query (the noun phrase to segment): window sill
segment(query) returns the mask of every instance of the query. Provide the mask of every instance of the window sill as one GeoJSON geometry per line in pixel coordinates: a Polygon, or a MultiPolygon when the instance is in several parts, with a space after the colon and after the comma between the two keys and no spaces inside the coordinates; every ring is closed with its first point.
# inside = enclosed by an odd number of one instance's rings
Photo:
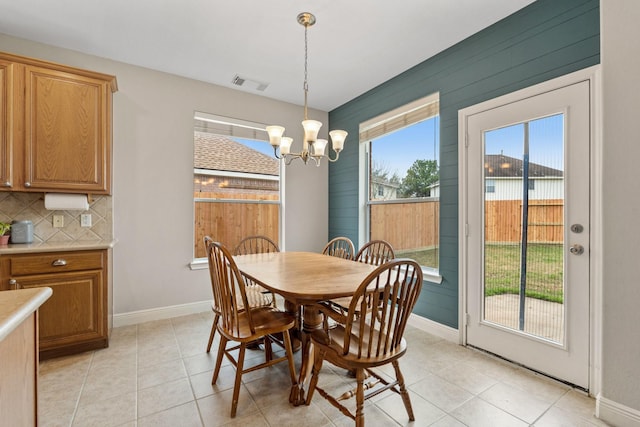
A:
{"type": "Polygon", "coordinates": [[[437,284],[441,284],[443,279],[442,278],[438,271],[433,269],[424,268],[422,269],[423,273],[423,280],[426,281],[437,284]]]}
{"type": "Polygon", "coordinates": [[[188,265],[191,270],[196,270],[207,269],[208,267],[208,262],[205,258],[201,258],[199,259],[195,259],[190,263],[188,265]]]}

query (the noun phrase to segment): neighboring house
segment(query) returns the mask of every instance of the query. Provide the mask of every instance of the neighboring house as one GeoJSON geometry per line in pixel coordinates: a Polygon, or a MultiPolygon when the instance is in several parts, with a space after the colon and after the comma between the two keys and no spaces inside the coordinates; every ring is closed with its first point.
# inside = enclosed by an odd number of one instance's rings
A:
{"type": "MultiPolygon", "coordinates": [[[[523,160],[500,154],[485,155],[485,200],[515,200],[522,199],[522,188],[523,160]]],[[[563,171],[531,162],[529,162],[529,199],[536,200],[564,199],[563,171]]]]}
{"type": "Polygon", "coordinates": [[[220,193],[232,195],[247,194],[269,196],[278,195],[279,189],[279,161],[232,139],[226,136],[203,132],[194,131],[194,192],[211,193],[220,193]]]}
{"type": "Polygon", "coordinates": [[[392,200],[398,197],[397,193],[401,183],[396,183],[392,182],[387,179],[374,175],[371,179],[371,200],[392,200]]]}
{"type": "MultiPolygon", "coordinates": [[[[522,200],[522,186],[523,160],[500,154],[498,155],[485,155],[485,200],[522,200]]],[[[529,200],[562,200],[564,196],[564,180],[563,171],[531,162],[529,162],[529,200]]],[[[436,182],[431,187],[431,197],[440,197],[440,183],[436,182]]]]}

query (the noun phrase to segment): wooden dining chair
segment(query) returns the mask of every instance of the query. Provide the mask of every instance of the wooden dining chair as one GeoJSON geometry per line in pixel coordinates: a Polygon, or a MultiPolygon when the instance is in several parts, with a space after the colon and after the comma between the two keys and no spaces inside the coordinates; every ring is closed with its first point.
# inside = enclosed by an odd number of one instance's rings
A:
{"type": "Polygon", "coordinates": [[[271,239],[265,236],[259,235],[244,237],[233,251],[233,255],[242,255],[263,253],[280,252],[278,245],[271,239]]]}
{"type": "MultiPolygon", "coordinates": [[[[313,344],[314,360],[307,398],[305,404],[309,405],[316,390],[334,406],[347,416],[355,420],[356,427],[364,427],[364,403],[367,399],[387,390],[391,390],[401,395],[406,410],[410,421],[415,421],[410,399],[398,361],[406,352],[407,344],[403,336],[408,319],[421,291],[423,278],[421,268],[415,261],[408,259],[395,259],[376,268],[359,286],[353,297],[346,316],[334,328],[317,330],[311,333],[310,338],[313,344]],[[342,368],[355,371],[356,388],[337,397],[330,394],[318,385],[318,380],[324,360],[342,368]],[[390,380],[387,376],[379,374],[373,369],[390,363],[394,366],[395,380],[390,380]],[[340,402],[355,396],[356,400],[355,414],[340,402]]],[[[335,315],[323,305],[317,305],[318,310],[326,314],[335,315]]]]}
{"type": "Polygon", "coordinates": [[[289,331],[295,326],[295,317],[289,313],[281,311],[269,306],[251,308],[248,303],[244,278],[240,273],[230,252],[221,244],[217,242],[210,242],[208,251],[209,265],[211,273],[212,288],[215,304],[221,314],[217,327],[220,337],[220,341],[214,370],[212,378],[212,385],[217,382],[223,358],[225,355],[236,369],[235,379],[230,416],[234,418],[236,414],[242,377],[244,373],[270,366],[283,361],[288,361],[289,370],[292,386],[296,384],[296,379],[291,341],[289,331]],[[271,334],[279,334],[283,339],[284,356],[273,358],[271,354],[267,354],[263,363],[245,368],[244,364],[245,352],[249,343],[262,339],[270,347],[270,338],[271,334]],[[230,342],[237,343],[228,348],[230,342]]]}
{"type": "MultiPolygon", "coordinates": [[[[362,246],[357,253],[354,259],[355,261],[378,266],[388,262],[395,258],[395,254],[392,245],[388,242],[384,240],[372,240],[362,246]]],[[[351,301],[351,297],[345,297],[332,300],[328,303],[344,315],[347,311],[351,301]]]]}
{"type": "MultiPolygon", "coordinates": [[[[261,253],[279,252],[278,245],[266,236],[250,236],[243,239],[235,248],[233,255],[241,255],[261,253]]],[[[247,299],[250,307],[272,306],[276,308],[276,300],[275,295],[256,283],[248,277],[244,277],[246,289],[247,299]]],[[[212,309],[214,313],[214,318],[206,351],[209,353],[216,333],[216,327],[220,317],[219,310],[213,307],[214,304],[212,300],[212,309]]],[[[209,236],[203,238],[208,257],[210,244],[213,240],[209,236]]]]}
{"type": "MultiPolygon", "coordinates": [[[[214,297],[211,302],[211,306],[214,316],[206,351],[208,353],[210,352],[217,328],[221,313],[220,309],[217,305],[214,297]]],[[[210,275],[212,275],[214,270],[211,264],[211,258],[210,254],[211,248],[211,243],[213,243],[213,239],[208,236],[204,236],[203,239],[207,256],[209,268],[210,275]]],[[[213,278],[210,279],[213,281],[213,278]]]]}
{"type": "MultiPolygon", "coordinates": [[[[233,256],[240,255],[246,255],[264,253],[280,252],[278,245],[268,237],[259,235],[245,237],[235,248],[233,252],[233,256]]],[[[264,306],[271,306],[276,307],[276,299],[274,294],[256,283],[252,279],[245,277],[245,282],[248,300],[251,307],[264,306]]]]}
{"type": "Polygon", "coordinates": [[[373,265],[381,265],[395,258],[394,250],[391,244],[384,240],[372,240],[363,245],[359,250],[354,258],[356,262],[361,262],[373,265]]]}
{"type": "Polygon", "coordinates": [[[328,242],[323,249],[322,254],[352,260],[354,259],[355,252],[355,248],[353,242],[349,238],[345,237],[336,237],[328,242]]]}

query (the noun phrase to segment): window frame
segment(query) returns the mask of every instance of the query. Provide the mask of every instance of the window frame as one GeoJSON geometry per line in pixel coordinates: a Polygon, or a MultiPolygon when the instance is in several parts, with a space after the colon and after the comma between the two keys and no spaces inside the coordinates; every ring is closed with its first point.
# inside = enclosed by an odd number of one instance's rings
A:
{"type": "MultiPolygon", "coordinates": [[[[193,133],[197,131],[195,122],[199,120],[212,123],[222,131],[220,133],[214,132],[209,133],[235,138],[248,139],[269,143],[268,135],[265,129],[265,124],[210,114],[196,111],[194,115],[194,124],[193,133]]],[[[253,203],[262,204],[274,204],[279,205],[278,224],[278,237],[280,249],[284,250],[284,229],[283,225],[285,184],[285,169],[279,160],[279,176],[272,178],[258,174],[238,172],[225,172],[224,175],[245,178],[255,178],[260,175],[262,179],[279,181],[278,192],[278,200],[247,199],[253,203]]],[[[195,236],[195,203],[205,201],[209,203],[246,203],[245,200],[226,198],[211,199],[207,198],[200,198],[193,196],[192,201],[193,205],[192,224],[192,236],[195,236]]],[[[192,260],[189,264],[190,269],[195,270],[208,268],[208,263],[206,257],[196,258],[193,248],[196,242],[192,240],[192,260]]],[[[194,163],[191,170],[192,190],[193,194],[193,179],[196,174],[205,175],[219,176],[219,170],[198,169],[194,163]]]]}
{"type": "MultiPolygon", "coordinates": [[[[358,239],[360,247],[369,240],[370,232],[370,205],[375,204],[391,203],[387,201],[371,201],[369,176],[370,162],[370,142],[374,139],[392,132],[412,125],[439,115],[439,93],[434,93],[360,123],[359,142],[359,193],[358,197],[359,209],[358,223],[359,227],[358,239]],[[422,112],[418,111],[418,119],[402,125],[398,119],[402,116],[411,116],[412,112],[423,109],[422,114],[428,111],[424,108],[435,103],[438,113],[425,117],[419,117],[422,112]],[[392,123],[392,129],[385,128],[386,123],[392,123]]],[[[443,281],[439,269],[422,266],[424,278],[430,282],[439,284],[443,281]]],[[[407,202],[414,202],[418,199],[403,199],[407,202]]],[[[441,241],[438,237],[438,248],[441,241]]],[[[424,197],[418,200],[423,201],[424,197]]],[[[440,211],[438,208],[438,216],[440,211]]]]}

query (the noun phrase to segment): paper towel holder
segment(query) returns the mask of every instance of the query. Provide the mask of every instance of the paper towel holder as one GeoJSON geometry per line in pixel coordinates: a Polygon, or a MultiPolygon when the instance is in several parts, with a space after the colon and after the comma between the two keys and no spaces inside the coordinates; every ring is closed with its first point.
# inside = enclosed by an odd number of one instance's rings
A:
{"type": "Polygon", "coordinates": [[[87,211],[90,207],[92,199],[90,194],[67,193],[57,192],[53,192],[49,193],[45,193],[43,198],[44,200],[44,209],[57,211],[78,210],[87,211]]]}

